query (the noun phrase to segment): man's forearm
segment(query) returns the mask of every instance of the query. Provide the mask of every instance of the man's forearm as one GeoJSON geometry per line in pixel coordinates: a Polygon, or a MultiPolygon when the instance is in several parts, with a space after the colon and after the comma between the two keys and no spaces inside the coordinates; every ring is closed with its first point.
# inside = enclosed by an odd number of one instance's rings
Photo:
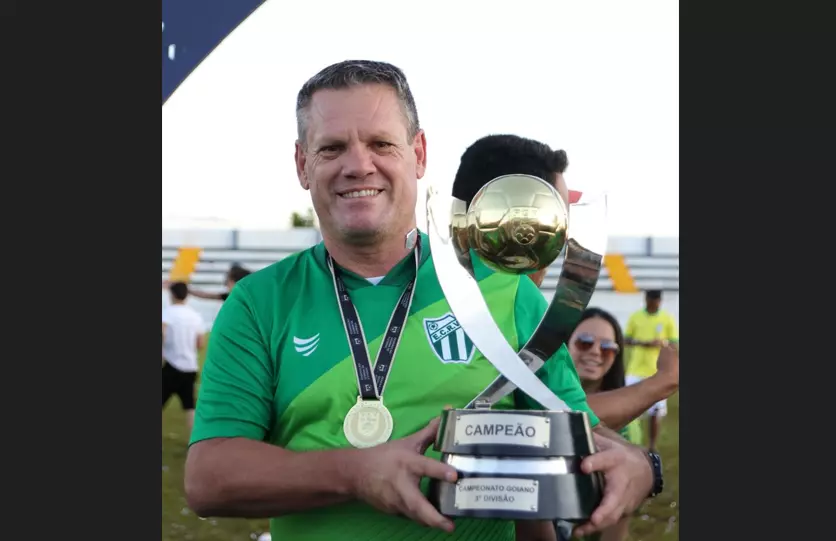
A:
{"type": "Polygon", "coordinates": [[[652,376],[632,385],[617,389],[587,395],[588,404],[598,418],[615,430],[620,430],[647,410],[657,402],[667,398],[676,391],[677,385],[660,377],[652,376]]]}
{"type": "Polygon", "coordinates": [[[358,450],[353,449],[305,452],[294,452],[261,442],[239,438],[202,441],[192,446],[186,460],[185,486],[188,505],[200,516],[239,517],[257,518],[277,516],[335,504],[352,499],[353,490],[350,477],[358,450]]]}
{"type": "Polygon", "coordinates": [[[198,290],[189,289],[189,295],[198,298],[212,300],[221,300],[221,294],[217,293],[210,293],[198,290]]]}

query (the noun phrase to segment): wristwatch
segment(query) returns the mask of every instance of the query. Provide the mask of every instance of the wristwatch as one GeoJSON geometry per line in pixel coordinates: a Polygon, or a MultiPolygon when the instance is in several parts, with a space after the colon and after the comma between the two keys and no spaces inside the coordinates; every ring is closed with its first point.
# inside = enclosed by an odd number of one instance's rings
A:
{"type": "Polygon", "coordinates": [[[664,482],[661,457],[657,452],[648,451],[647,456],[651,466],[653,477],[653,483],[651,491],[649,495],[650,499],[659,495],[663,490],[664,486],[664,482]]]}

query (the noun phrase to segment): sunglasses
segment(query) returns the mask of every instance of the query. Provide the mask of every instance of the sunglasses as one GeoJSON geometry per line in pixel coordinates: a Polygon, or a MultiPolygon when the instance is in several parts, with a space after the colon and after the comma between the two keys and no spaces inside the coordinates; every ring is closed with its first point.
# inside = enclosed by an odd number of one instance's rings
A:
{"type": "Polygon", "coordinates": [[[611,358],[617,354],[619,350],[619,346],[615,342],[608,340],[599,340],[591,334],[580,334],[575,340],[574,344],[577,349],[582,352],[588,351],[598,342],[602,357],[611,358]]]}

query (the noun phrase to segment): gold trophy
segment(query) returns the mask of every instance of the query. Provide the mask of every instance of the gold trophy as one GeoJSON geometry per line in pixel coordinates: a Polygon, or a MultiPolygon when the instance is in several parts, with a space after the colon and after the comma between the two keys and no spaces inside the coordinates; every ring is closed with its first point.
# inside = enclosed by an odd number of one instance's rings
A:
{"type": "Polygon", "coordinates": [[[441,460],[457,469],[460,478],[456,483],[432,482],[430,499],[443,515],[512,519],[587,521],[600,502],[603,490],[601,476],[582,473],[581,460],[595,451],[587,413],[572,410],[537,378],[535,372],[566,342],[588,304],[597,283],[606,247],[606,198],[590,204],[573,205],[571,223],[569,209],[552,185],[539,178],[526,175],[505,175],[492,180],[479,191],[468,208],[463,201],[441,194],[433,187],[427,192],[428,232],[439,282],[454,315],[482,355],[497,368],[501,375],[463,409],[444,410],[435,448],[442,453],[441,460]],[[517,352],[512,349],[493,320],[473,274],[472,256],[498,272],[525,274],[545,269],[565,250],[565,257],[555,296],[532,338],[517,352]],[[518,388],[542,405],[545,410],[493,410],[491,406],[518,388]]]}

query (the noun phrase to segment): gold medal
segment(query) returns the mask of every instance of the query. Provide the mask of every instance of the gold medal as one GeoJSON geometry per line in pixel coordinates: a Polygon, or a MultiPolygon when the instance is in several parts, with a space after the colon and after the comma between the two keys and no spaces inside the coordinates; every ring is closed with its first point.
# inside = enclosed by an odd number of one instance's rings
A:
{"type": "Polygon", "coordinates": [[[406,244],[408,248],[414,241],[415,275],[405,288],[392,313],[386,333],[387,339],[381,346],[374,364],[370,361],[361,321],[348,293],[348,289],[333,264],[329,254],[327,261],[332,274],[335,292],[354,364],[359,394],[356,404],[347,412],[343,424],[344,435],[349,443],[356,448],[369,448],[388,442],[393,430],[393,417],[382,401],[383,392],[392,366],[403,329],[407,321],[414,296],[420,259],[420,238],[416,229],[407,236],[406,244]]]}
{"type": "Polygon", "coordinates": [[[345,418],[343,426],[345,436],[350,444],[357,448],[367,448],[387,442],[391,436],[393,428],[393,419],[390,412],[383,404],[381,400],[364,400],[359,396],[357,402],[348,412],[345,418]]]}

